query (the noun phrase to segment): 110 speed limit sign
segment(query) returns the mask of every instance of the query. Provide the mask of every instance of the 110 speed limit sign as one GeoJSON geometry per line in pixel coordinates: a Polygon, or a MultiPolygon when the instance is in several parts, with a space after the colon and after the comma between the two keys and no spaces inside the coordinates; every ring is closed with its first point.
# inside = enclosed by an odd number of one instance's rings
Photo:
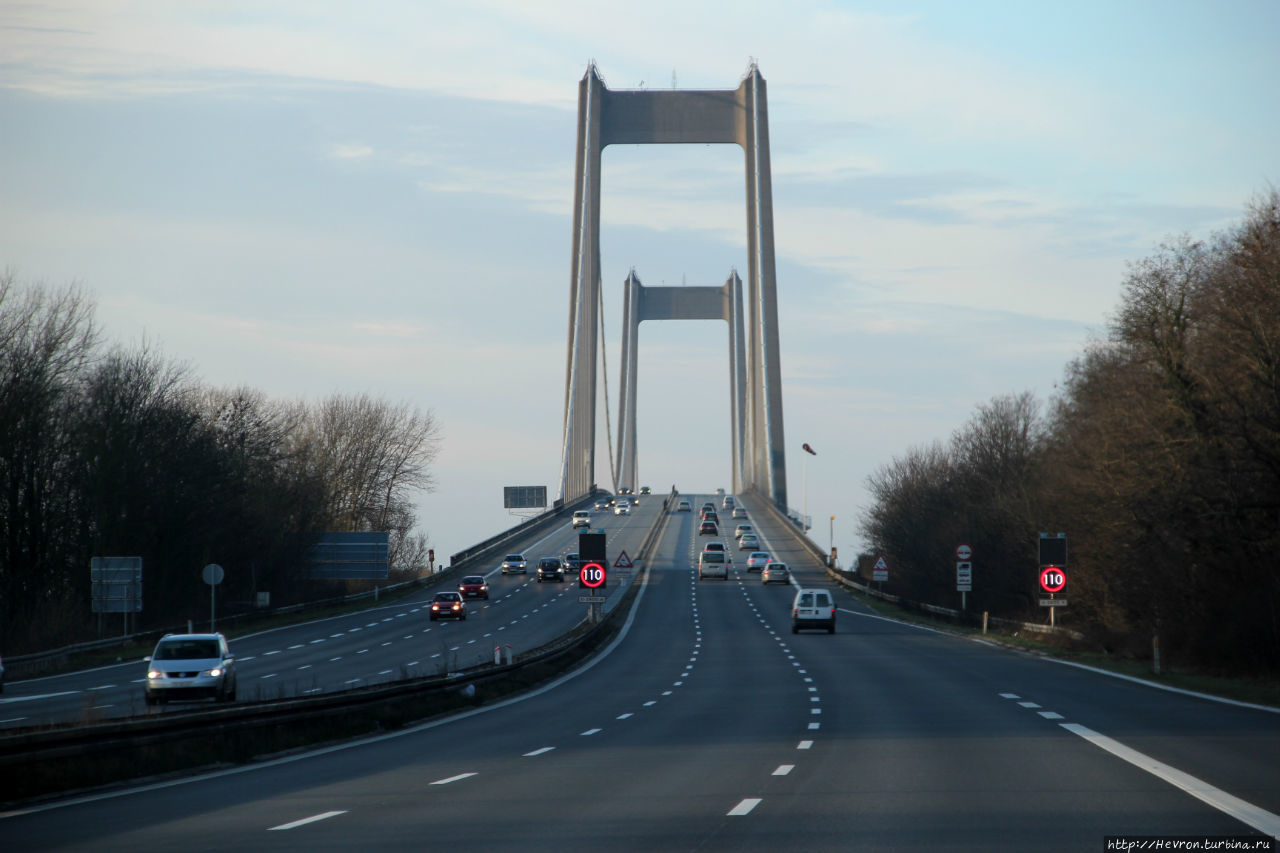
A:
{"type": "Polygon", "coordinates": [[[1066,582],[1066,577],[1065,570],[1056,566],[1049,566],[1042,569],[1040,575],[1040,584],[1043,590],[1050,593],[1056,593],[1060,592],[1065,588],[1066,582]]]}

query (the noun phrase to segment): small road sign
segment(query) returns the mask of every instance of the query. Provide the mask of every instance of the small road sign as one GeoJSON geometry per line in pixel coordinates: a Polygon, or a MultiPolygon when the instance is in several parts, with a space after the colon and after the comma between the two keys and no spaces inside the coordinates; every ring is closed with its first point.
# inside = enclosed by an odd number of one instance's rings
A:
{"type": "Polygon", "coordinates": [[[970,561],[972,557],[972,549],[970,545],[966,544],[961,544],[956,547],[955,554],[957,560],[965,562],[970,561]]]}
{"type": "Polygon", "coordinates": [[[600,604],[607,602],[607,596],[580,595],[578,598],[579,603],[600,604]]]}
{"type": "Polygon", "coordinates": [[[1040,575],[1040,584],[1043,590],[1050,593],[1056,593],[1060,592],[1065,588],[1066,582],[1066,577],[1065,570],[1057,566],[1050,565],[1042,569],[1040,575]]]}
{"type": "Polygon", "coordinates": [[[614,568],[621,569],[629,569],[633,568],[633,563],[625,551],[622,552],[614,563],[614,568]]]}
{"type": "Polygon", "coordinates": [[[873,566],[873,581],[880,582],[888,581],[888,573],[889,571],[887,563],[883,555],[879,555],[873,566]]]}
{"type": "Polygon", "coordinates": [[[580,585],[588,588],[595,589],[603,587],[606,581],[607,572],[603,564],[595,562],[588,562],[583,565],[580,570],[580,585]]]}
{"type": "Polygon", "coordinates": [[[968,562],[956,562],[956,587],[957,591],[967,592],[972,590],[972,563],[968,562]]]}
{"type": "Polygon", "coordinates": [[[1068,602],[1067,599],[1055,598],[1051,599],[1039,599],[1039,605],[1043,607],[1053,607],[1066,606],[1068,602]]]}

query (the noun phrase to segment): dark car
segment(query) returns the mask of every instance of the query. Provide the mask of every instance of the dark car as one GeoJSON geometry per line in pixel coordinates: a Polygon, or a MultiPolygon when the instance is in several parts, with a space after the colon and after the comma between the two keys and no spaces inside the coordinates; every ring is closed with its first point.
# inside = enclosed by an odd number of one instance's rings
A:
{"type": "Polygon", "coordinates": [[[699,531],[699,535],[719,535],[718,525],[713,521],[703,521],[700,526],[699,531]]]}
{"type": "Polygon", "coordinates": [[[583,562],[577,552],[566,553],[563,559],[563,568],[568,573],[577,573],[581,568],[583,562]]]}
{"type": "Polygon", "coordinates": [[[474,575],[463,577],[459,584],[459,591],[464,598],[473,598],[489,599],[489,588],[487,582],[483,576],[474,575]]]}
{"type": "Polygon", "coordinates": [[[465,621],[467,617],[465,602],[460,592],[440,592],[435,595],[430,607],[430,620],[435,621],[442,618],[451,618],[465,621]]]}
{"type": "Polygon", "coordinates": [[[564,566],[562,560],[556,557],[544,557],[539,562],[537,569],[537,581],[540,583],[545,580],[564,581],[564,566]]]}

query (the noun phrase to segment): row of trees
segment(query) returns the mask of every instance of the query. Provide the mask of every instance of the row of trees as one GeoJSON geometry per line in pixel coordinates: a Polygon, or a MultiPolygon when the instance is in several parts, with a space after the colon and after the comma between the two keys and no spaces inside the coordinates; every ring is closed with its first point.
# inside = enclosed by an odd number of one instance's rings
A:
{"type": "Polygon", "coordinates": [[[8,272],[0,274],[0,648],[11,654],[58,645],[93,633],[89,564],[93,556],[142,556],[144,569],[142,626],[169,626],[206,615],[208,593],[200,578],[200,567],[216,561],[228,570],[219,596],[229,604],[252,602],[255,592],[270,592],[274,603],[289,603],[329,592],[306,580],[305,554],[316,533],[327,530],[389,530],[393,571],[411,571],[425,562],[426,536],[415,532],[414,497],[432,487],[431,466],[438,449],[438,428],[433,414],[365,397],[334,396],[317,404],[274,401],[254,389],[210,389],[145,345],[134,349],[104,346],[86,293],[74,287],[23,286],[8,272]]]}
{"type": "Polygon", "coordinates": [[[1163,649],[1199,665],[1231,672],[1280,670],[1280,194],[1274,190],[1251,205],[1243,223],[1208,242],[1180,239],[1129,269],[1110,333],[1068,366],[1061,393],[1045,407],[1029,394],[1000,397],[983,406],[948,442],[912,449],[868,478],[874,502],[861,528],[873,547],[893,556],[893,583],[909,598],[951,602],[955,594],[953,546],[966,541],[975,547],[973,606],[1002,616],[1041,619],[1035,575],[1038,532],[1067,532],[1070,542],[1069,621],[1112,649],[1140,652],[1158,635],[1163,649]]]}

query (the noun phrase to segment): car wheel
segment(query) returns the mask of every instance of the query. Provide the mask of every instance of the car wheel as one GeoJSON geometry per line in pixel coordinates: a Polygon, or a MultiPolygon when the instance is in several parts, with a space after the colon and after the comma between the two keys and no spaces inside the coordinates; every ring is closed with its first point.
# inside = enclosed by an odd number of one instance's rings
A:
{"type": "Polygon", "coordinates": [[[835,627],[834,623],[828,627],[828,633],[830,634],[834,634],[835,632],[835,627]]]}
{"type": "Polygon", "coordinates": [[[792,628],[792,633],[794,634],[798,634],[799,630],[799,626],[793,623],[792,628]]]}

